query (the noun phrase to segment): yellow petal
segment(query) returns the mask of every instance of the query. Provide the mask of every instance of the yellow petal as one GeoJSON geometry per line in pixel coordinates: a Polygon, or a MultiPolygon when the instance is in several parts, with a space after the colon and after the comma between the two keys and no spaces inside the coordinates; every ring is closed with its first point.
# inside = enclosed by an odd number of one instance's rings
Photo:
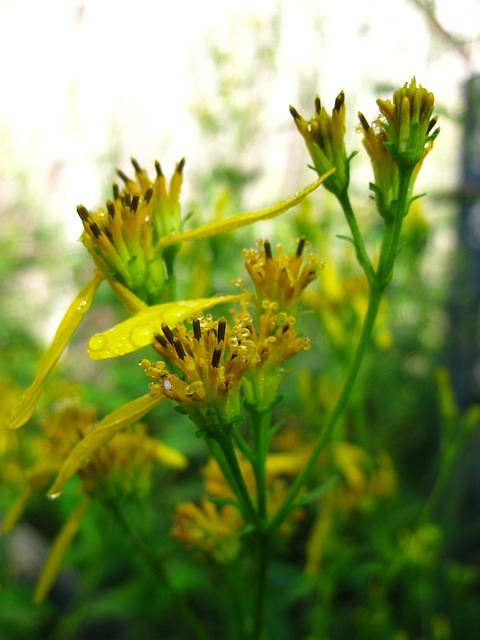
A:
{"type": "Polygon", "coordinates": [[[121,356],[134,351],[150,344],[154,341],[154,334],[161,332],[161,327],[163,323],[170,325],[183,321],[200,311],[210,308],[221,303],[229,303],[245,299],[245,294],[240,295],[216,296],[209,298],[171,302],[145,308],[134,316],[106,331],[95,335],[90,339],[88,347],[88,354],[91,359],[98,360],[121,356]]]}
{"type": "Polygon", "coordinates": [[[67,310],[59,326],[51,344],[42,360],[39,370],[33,382],[24,393],[12,413],[7,424],[9,428],[14,429],[19,428],[28,421],[33,413],[45,381],[57,362],[85,313],[89,309],[95,293],[104,276],[97,272],[93,279],[83,287],[67,310]]]}
{"type": "Polygon", "coordinates": [[[281,214],[301,202],[306,196],[312,192],[327,178],[336,170],[332,169],[302,191],[270,207],[251,212],[238,214],[225,219],[208,223],[191,231],[164,236],[158,244],[163,247],[184,242],[202,239],[222,234],[256,222],[260,220],[265,220],[273,218],[281,214]]]}
{"type": "Polygon", "coordinates": [[[34,601],[37,605],[43,601],[51,588],[60,570],[64,556],[76,533],[90,503],[91,499],[86,496],[64,524],[56,537],[50,550],[46,561],[42,569],[34,594],[34,601]]]}
{"type": "Polygon", "coordinates": [[[108,443],[118,432],[141,419],[145,414],[165,398],[158,394],[154,399],[148,394],[132,401],[108,414],[88,435],[75,446],[62,466],[54,483],[47,494],[51,498],[57,498],[61,493],[67,481],[90,460],[97,450],[108,443]]]}
{"type": "Polygon", "coordinates": [[[174,469],[184,469],[188,463],[188,459],[179,451],[153,438],[149,438],[149,445],[157,461],[161,463],[163,466],[174,469]]]}

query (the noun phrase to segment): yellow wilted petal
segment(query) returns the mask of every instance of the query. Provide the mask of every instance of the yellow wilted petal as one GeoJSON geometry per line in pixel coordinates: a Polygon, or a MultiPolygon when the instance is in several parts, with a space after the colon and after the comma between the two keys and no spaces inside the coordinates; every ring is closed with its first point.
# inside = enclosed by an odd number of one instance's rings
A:
{"type": "Polygon", "coordinates": [[[88,462],[98,449],[105,445],[121,430],[138,421],[149,411],[163,400],[164,396],[158,395],[154,398],[149,395],[145,395],[132,401],[110,413],[98,423],[96,427],[82,440],[75,446],[62,466],[54,483],[48,492],[49,498],[55,498],[60,495],[67,481],[81,468],[88,462]]]}
{"type": "Polygon", "coordinates": [[[46,561],[42,569],[34,594],[34,601],[37,605],[43,601],[51,588],[58,574],[62,564],[64,556],[74,537],[89,505],[92,500],[86,496],[80,504],[65,523],[56,537],[50,550],[46,561]]]}
{"type": "Polygon", "coordinates": [[[145,308],[134,316],[106,331],[95,335],[90,339],[88,347],[88,354],[91,359],[98,360],[121,356],[134,351],[150,344],[154,341],[154,334],[161,332],[162,323],[170,325],[183,321],[200,311],[210,308],[221,303],[230,303],[245,299],[245,293],[240,295],[216,296],[209,298],[171,302],[145,308]]]}
{"type": "Polygon", "coordinates": [[[226,219],[221,220],[208,223],[191,231],[164,236],[159,242],[160,246],[164,247],[179,243],[202,239],[222,234],[259,221],[273,218],[281,214],[299,203],[335,171],[334,168],[320,177],[320,179],[308,186],[300,192],[270,207],[251,212],[238,214],[226,219]]]}
{"type": "Polygon", "coordinates": [[[28,421],[33,413],[45,381],[58,360],[77,327],[90,306],[96,291],[105,276],[98,272],[91,281],[84,286],[69,307],[66,312],[59,326],[51,344],[42,360],[39,370],[33,382],[23,394],[19,402],[14,409],[7,424],[9,428],[14,429],[21,427],[28,421]]]}

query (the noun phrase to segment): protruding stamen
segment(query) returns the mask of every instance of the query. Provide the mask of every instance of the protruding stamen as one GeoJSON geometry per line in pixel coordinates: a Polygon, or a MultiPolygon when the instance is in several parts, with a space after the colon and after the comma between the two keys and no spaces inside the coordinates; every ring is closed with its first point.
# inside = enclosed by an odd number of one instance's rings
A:
{"type": "Polygon", "coordinates": [[[176,170],[178,173],[182,173],[185,165],[186,160],[184,156],[177,164],[176,166],[176,170]]]}
{"type": "Polygon", "coordinates": [[[138,196],[140,195],[134,195],[131,202],[130,208],[135,214],[137,211],[140,197],[138,196]]]}
{"type": "Polygon", "coordinates": [[[306,243],[306,239],[305,236],[302,236],[299,241],[296,253],[296,256],[299,257],[301,256],[306,243]]]}
{"type": "Polygon", "coordinates": [[[173,346],[174,346],[174,337],[173,333],[167,324],[163,323],[161,327],[164,334],[169,343],[173,346]]]}
{"type": "Polygon", "coordinates": [[[297,111],[294,107],[290,105],[289,108],[290,113],[294,119],[295,120],[301,120],[301,117],[297,111]]]}
{"type": "Polygon", "coordinates": [[[114,204],[113,202],[109,200],[106,204],[107,204],[107,208],[109,216],[113,219],[114,218],[116,213],[115,210],[114,204]]]}
{"type": "Polygon", "coordinates": [[[131,162],[134,168],[137,173],[141,173],[143,171],[139,164],[135,158],[131,157],[131,162]]]}
{"type": "Polygon", "coordinates": [[[341,91],[338,95],[335,101],[334,110],[338,113],[343,106],[344,106],[345,100],[345,95],[343,91],[341,91]]]}
{"type": "Polygon", "coordinates": [[[181,360],[184,360],[186,356],[187,355],[181,342],[178,338],[174,338],[173,345],[178,356],[181,360]]]}
{"type": "Polygon", "coordinates": [[[120,192],[118,184],[115,182],[113,182],[112,186],[113,196],[114,200],[118,200],[120,196],[120,192]]]}
{"type": "Polygon", "coordinates": [[[131,180],[122,170],[117,168],[116,171],[117,175],[126,183],[131,182],[131,180]]]}
{"type": "Polygon", "coordinates": [[[316,115],[320,115],[321,109],[321,101],[319,96],[316,96],[314,104],[315,106],[315,111],[316,115]]]}
{"type": "Polygon", "coordinates": [[[78,205],[76,209],[78,214],[82,220],[82,221],[87,222],[89,221],[91,217],[90,214],[84,205],[78,205]]]}
{"type": "Polygon", "coordinates": [[[158,160],[156,160],[155,163],[155,169],[158,177],[162,177],[163,176],[163,172],[162,171],[161,166],[158,160]]]}
{"type": "Polygon", "coordinates": [[[152,198],[153,194],[153,189],[150,187],[146,192],[144,198],[146,204],[149,204],[152,198]]]}
{"type": "Polygon", "coordinates": [[[272,254],[270,242],[267,240],[264,241],[264,246],[265,254],[267,259],[272,259],[272,254]]]}
{"type": "Polygon", "coordinates": [[[360,123],[362,127],[366,133],[369,131],[370,127],[364,115],[360,112],[358,112],[358,116],[360,123]]]}
{"type": "Polygon", "coordinates": [[[225,319],[221,318],[218,322],[217,342],[220,343],[225,340],[225,336],[227,323],[225,319]]]}
{"type": "Polygon", "coordinates": [[[198,341],[200,341],[202,335],[201,326],[200,320],[198,318],[194,318],[193,321],[193,326],[194,338],[198,341]]]}
{"type": "Polygon", "coordinates": [[[219,366],[222,350],[221,348],[217,347],[216,347],[213,352],[211,366],[212,364],[212,368],[216,368],[219,366]]]}
{"type": "Polygon", "coordinates": [[[130,207],[131,207],[132,198],[131,194],[127,193],[124,193],[124,198],[125,206],[130,207]]]}
{"type": "Polygon", "coordinates": [[[429,134],[436,125],[438,121],[438,117],[436,116],[434,116],[430,121],[427,128],[427,135],[429,134]]]}
{"type": "Polygon", "coordinates": [[[162,347],[166,348],[168,343],[167,342],[164,336],[163,336],[159,333],[154,333],[154,338],[162,347]]]}
{"type": "Polygon", "coordinates": [[[89,225],[90,228],[93,234],[97,239],[100,237],[101,233],[101,231],[97,224],[95,222],[91,222],[89,225]]]}

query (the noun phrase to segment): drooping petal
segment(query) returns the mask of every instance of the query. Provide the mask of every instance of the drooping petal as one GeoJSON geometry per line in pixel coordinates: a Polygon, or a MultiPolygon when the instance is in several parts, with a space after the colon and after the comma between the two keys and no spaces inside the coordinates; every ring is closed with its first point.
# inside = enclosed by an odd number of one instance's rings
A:
{"type": "Polygon", "coordinates": [[[50,550],[46,561],[42,569],[34,594],[34,601],[37,605],[43,601],[51,588],[60,570],[65,554],[69,547],[76,533],[88,507],[92,499],[86,496],[64,524],[56,537],[50,550]]]}
{"type": "Polygon", "coordinates": [[[327,178],[336,170],[332,169],[320,177],[320,179],[308,186],[303,190],[295,195],[267,208],[247,213],[243,213],[221,220],[208,223],[191,231],[164,236],[160,241],[160,246],[164,247],[189,241],[203,239],[222,234],[253,223],[262,220],[267,220],[276,217],[299,203],[308,195],[312,192],[327,178]]]}
{"type": "Polygon", "coordinates": [[[184,468],[188,465],[188,460],[181,452],[153,438],[148,438],[147,445],[153,454],[156,460],[166,467],[179,470],[184,468]]]}
{"type": "Polygon", "coordinates": [[[172,325],[185,320],[196,313],[222,303],[230,303],[245,299],[245,293],[240,295],[218,296],[200,299],[165,303],[146,308],[127,320],[104,332],[95,335],[89,340],[88,351],[89,357],[94,360],[99,360],[121,356],[134,351],[150,344],[154,341],[154,334],[161,332],[162,324],[172,325]]]}
{"type": "Polygon", "coordinates": [[[69,307],[66,312],[59,326],[51,344],[43,358],[38,372],[33,382],[23,394],[19,402],[14,409],[8,421],[8,428],[15,429],[21,427],[28,421],[33,413],[45,381],[58,360],[81,320],[90,307],[95,293],[100,284],[105,277],[98,272],[91,281],[84,286],[69,307]]]}
{"type": "Polygon", "coordinates": [[[158,395],[154,398],[149,395],[145,395],[130,402],[115,410],[102,419],[90,433],[73,448],[60,470],[56,479],[48,494],[49,498],[55,498],[60,495],[67,481],[81,468],[88,462],[98,449],[105,445],[121,430],[138,421],[149,411],[163,400],[163,396],[158,395]]]}

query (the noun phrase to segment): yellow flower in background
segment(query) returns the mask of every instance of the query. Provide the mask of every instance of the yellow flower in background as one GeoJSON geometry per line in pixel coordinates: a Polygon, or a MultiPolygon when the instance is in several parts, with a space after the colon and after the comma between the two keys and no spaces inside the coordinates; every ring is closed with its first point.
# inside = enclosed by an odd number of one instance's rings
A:
{"type": "Polygon", "coordinates": [[[119,490],[123,494],[140,494],[149,488],[150,474],[155,463],[175,469],[185,468],[187,461],[181,453],[148,436],[140,425],[126,433],[117,433],[123,428],[131,424],[140,413],[138,409],[127,419],[125,409],[122,421],[116,412],[116,419],[109,416],[97,425],[95,409],[88,407],[80,407],[75,402],[69,401],[61,404],[56,411],[43,420],[43,434],[35,440],[33,449],[36,458],[32,467],[25,472],[22,491],[5,515],[2,527],[4,534],[11,530],[22,516],[32,494],[42,490],[56,474],[60,474],[49,497],[57,497],[67,479],[64,472],[65,462],[79,444],[83,443],[98,430],[103,431],[100,438],[104,447],[99,451],[91,446],[88,454],[77,464],[76,469],[69,468],[69,477],[76,472],[81,480],[84,497],[68,518],[55,538],[37,584],[34,598],[36,602],[42,601],[51,587],[60,569],[65,553],[70,545],[86,513],[92,497],[108,495],[112,490],[116,496],[119,490]],[[109,438],[104,437],[107,431],[109,438]]]}
{"type": "Polygon", "coordinates": [[[133,322],[118,326],[114,331],[94,337],[90,345],[90,356],[95,359],[115,357],[149,344],[158,327],[152,324],[151,302],[162,300],[161,311],[164,317],[155,310],[153,316],[162,322],[173,316],[178,321],[185,320],[197,311],[214,305],[223,300],[217,297],[194,301],[174,302],[173,285],[174,281],[173,260],[181,243],[219,235],[259,221],[274,218],[297,204],[320,185],[327,176],[322,177],[299,193],[270,207],[209,223],[191,231],[183,232],[180,214],[179,196],[183,177],[184,159],[178,163],[168,188],[160,164],[156,162],[156,177],[153,181],[134,159],[135,181],[120,172],[125,185],[121,192],[116,184],[113,189],[113,200],[108,201],[105,209],[89,212],[83,205],[78,208],[84,226],[83,241],[97,267],[94,277],[81,290],[69,307],[42,361],[36,378],[20,399],[9,419],[9,428],[19,428],[29,420],[33,413],[44,384],[92,302],[97,289],[103,280],[107,280],[120,301],[134,318],[133,322]]]}

